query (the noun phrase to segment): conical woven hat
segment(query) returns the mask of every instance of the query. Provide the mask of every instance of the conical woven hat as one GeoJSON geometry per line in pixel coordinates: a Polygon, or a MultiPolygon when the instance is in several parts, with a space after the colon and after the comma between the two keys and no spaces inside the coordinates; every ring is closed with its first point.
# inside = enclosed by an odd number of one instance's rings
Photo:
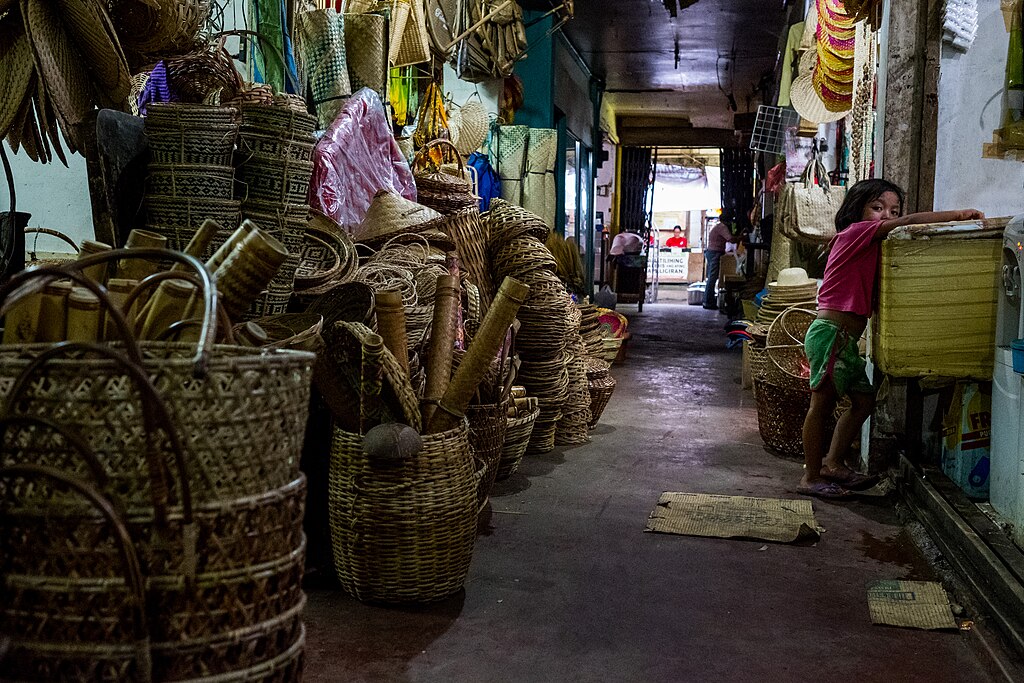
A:
{"type": "Polygon", "coordinates": [[[791,89],[791,105],[803,118],[814,123],[827,123],[836,121],[845,117],[852,107],[852,95],[844,108],[836,110],[830,110],[826,105],[814,84],[814,71],[818,66],[818,60],[816,51],[807,51],[801,59],[799,71],[800,75],[793,83],[791,89]]]}
{"type": "Polygon", "coordinates": [[[357,241],[374,241],[384,237],[404,232],[416,232],[416,227],[440,217],[441,214],[425,206],[411,201],[392,191],[382,190],[376,194],[363,221],[354,235],[357,241]]]}

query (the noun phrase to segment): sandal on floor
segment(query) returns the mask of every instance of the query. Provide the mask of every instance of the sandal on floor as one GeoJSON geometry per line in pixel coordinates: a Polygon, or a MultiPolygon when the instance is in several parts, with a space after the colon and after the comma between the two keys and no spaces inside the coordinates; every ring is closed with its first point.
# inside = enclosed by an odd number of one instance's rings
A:
{"type": "Polygon", "coordinates": [[[865,490],[874,486],[879,482],[879,475],[865,475],[846,468],[839,470],[832,470],[823,466],[820,471],[820,476],[824,479],[852,491],[860,491],[865,490]],[[836,472],[842,472],[842,474],[836,474],[836,472]]]}
{"type": "Polygon", "coordinates": [[[832,482],[824,481],[818,481],[808,485],[800,485],[796,490],[797,494],[815,497],[828,500],[840,500],[849,499],[854,497],[853,493],[832,482]]]}

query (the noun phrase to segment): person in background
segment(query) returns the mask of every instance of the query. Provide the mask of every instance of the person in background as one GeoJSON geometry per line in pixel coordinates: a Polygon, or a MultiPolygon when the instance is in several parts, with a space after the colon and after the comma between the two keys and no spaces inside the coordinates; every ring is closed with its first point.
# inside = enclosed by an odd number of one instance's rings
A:
{"type": "Polygon", "coordinates": [[[875,408],[875,392],[867,375],[865,363],[859,352],[858,342],[874,309],[878,293],[878,277],[882,240],[894,229],[901,226],[985,218],[982,213],[974,209],[920,213],[903,216],[904,194],[901,188],[885,180],[873,179],[859,182],[850,188],[835,218],[837,234],[830,244],[828,260],[818,296],[818,313],[805,335],[804,348],[810,367],[811,404],[804,423],[805,472],[797,490],[799,494],[828,499],[844,499],[853,496],[852,492],[873,486],[878,479],[852,471],[844,462],[854,440],[875,408]],[[828,438],[829,422],[842,395],[850,396],[851,405],[839,419],[830,442],[828,438]]]}
{"type": "Polygon", "coordinates": [[[639,234],[632,232],[621,232],[613,238],[609,253],[612,257],[627,254],[640,254],[644,246],[644,240],[639,234]]]}
{"type": "Polygon", "coordinates": [[[681,226],[677,225],[673,228],[673,236],[667,239],[665,245],[667,247],[674,247],[687,248],[688,244],[687,238],[682,235],[682,230],[681,226]]]}
{"type": "Polygon", "coordinates": [[[726,217],[723,213],[723,220],[716,223],[709,232],[705,252],[705,257],[707,265],[707,275],[703,308],[710,310],[717,310],[717,287],[720,271],[720,261],[726,250],[726,243],[738,243],[740,238],[733,235],[725,221],[726,217]]]}

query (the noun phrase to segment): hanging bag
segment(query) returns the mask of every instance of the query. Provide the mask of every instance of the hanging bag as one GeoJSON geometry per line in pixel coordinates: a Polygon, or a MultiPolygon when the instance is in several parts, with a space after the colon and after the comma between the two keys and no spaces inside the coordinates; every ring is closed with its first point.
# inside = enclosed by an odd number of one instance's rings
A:
{"type": "Polygon", "coordinates": [[[801,182],[785,186],[782,193],[782,207],[785,219],[781,223],[783,234],[799,242],[815,244],[828,244],[836,234],[835,217],[845,197],[846,188],[831,186],[828,175],[819,155],[815,153],[814,157],[805,170],[801,178],[801,182]]]}

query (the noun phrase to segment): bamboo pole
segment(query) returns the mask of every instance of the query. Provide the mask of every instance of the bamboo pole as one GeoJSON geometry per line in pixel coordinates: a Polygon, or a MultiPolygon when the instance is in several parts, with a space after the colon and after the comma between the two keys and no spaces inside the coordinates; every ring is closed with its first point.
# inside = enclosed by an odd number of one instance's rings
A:
{"type": "Polygon", "coordinates": [[[375,293],[375,306],[377,317],[378,334],[383,338],[385,347],[396,357],[407,378],[409,375],[408,352],[405,312],[401,292],[394,290],[383,290],[375,293]]]}
{"type": "Polygon", "coordinates": [[[421,409],[424,425],[428,425],[436,411],[438,405],[449,385],[451,377],[451,369],[456,333],[456,313],[460,306],[460,290],[458,277],[450,275],[442,275],[437,280],[424,395],[421,409]]]}
{"type": "Polygon", "coordinates": [[[511,277],[506,277],[456,373],[443,397],[426,433],[439,433],[455,427],[461,419],[489,366],[505,339],[508,329],[529,293],[529,286],[511,277]]]}

